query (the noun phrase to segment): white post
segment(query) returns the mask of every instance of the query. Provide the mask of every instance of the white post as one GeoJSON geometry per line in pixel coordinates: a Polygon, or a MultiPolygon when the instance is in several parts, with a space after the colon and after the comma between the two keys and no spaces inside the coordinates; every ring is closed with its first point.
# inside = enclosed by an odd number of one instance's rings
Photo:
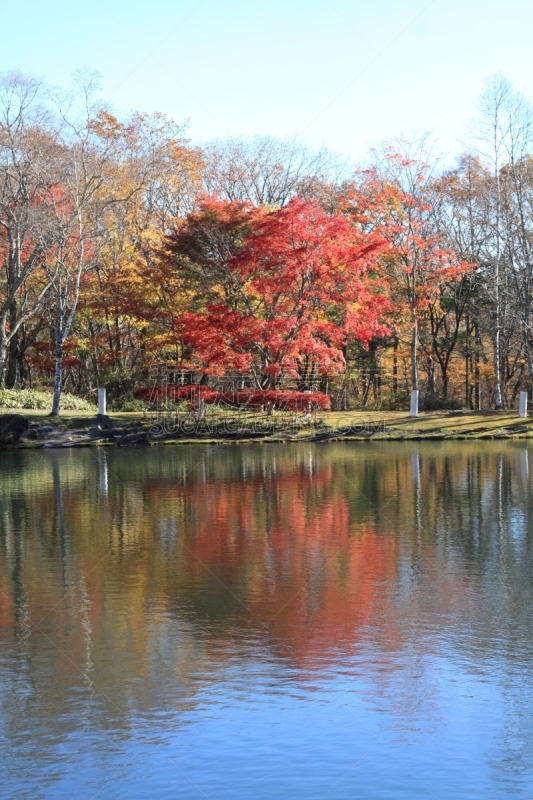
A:
{"type": "Polygon", "coordinates": [[[98,388],[98,414],[104,416],[106,415],[106,388],[98,388]]]}
{"type": "Polygon", "coordinates": [[[411,391],[410,414],[411,417],[417,417],[418,415],[419,392],[420,391],[416,390],[411,391]]]}
{"type": "Polygon", "coordinates": [[[519,407],[519,418],[527,418],[527,406],[528,394],[525,390],[520,392],[519,407]]]}

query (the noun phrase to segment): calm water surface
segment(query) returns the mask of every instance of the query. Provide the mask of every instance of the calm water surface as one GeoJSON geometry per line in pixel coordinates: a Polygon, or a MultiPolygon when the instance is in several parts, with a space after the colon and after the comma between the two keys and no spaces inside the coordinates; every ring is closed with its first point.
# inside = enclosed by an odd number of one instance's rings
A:
{"type": "Polygon", "coordinates": [[[533,798],[533,451],[523,443],[428,443],[421,445],[365,444],[169,447],[123,450],[66,450],[0,453],[0,797],[18,798],[126,798],[351,798],[533,798]]]}

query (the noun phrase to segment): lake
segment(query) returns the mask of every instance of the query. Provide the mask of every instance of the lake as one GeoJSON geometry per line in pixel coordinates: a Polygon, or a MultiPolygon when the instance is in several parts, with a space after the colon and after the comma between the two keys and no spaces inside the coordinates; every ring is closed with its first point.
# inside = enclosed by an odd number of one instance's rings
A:
{"type": "Polygon", "coordinates": [[[14,799],[246,798],[481,799],[533,796],[533,443],[471,442],[203,445],[0,452],[0,797],[14,799]]]}

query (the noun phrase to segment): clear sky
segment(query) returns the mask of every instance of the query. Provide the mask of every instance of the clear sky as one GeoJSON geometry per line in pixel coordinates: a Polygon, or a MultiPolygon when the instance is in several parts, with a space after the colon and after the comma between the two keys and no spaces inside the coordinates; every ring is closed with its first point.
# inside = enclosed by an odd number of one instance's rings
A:
{"type": "Polygon", "coordinates": [[[104,94],[118,110],[159,110],[180,121],[189,119],[189,134],[195,142],[231,135],[273,134],[284,137],[299,134],[312,146],[323,144],[356,158],[380,140],[432,129],[445,149],[454,147],[474,109],[485,79],[499,70],[533,99],[533,3],[529,0],[321,0],[144,0],[97,0],[76,4],[69,0],[24,0],[3,5],[0,70],[16,69],[63,83],[76,67],[90,67],[102,73],[104,94]]]}

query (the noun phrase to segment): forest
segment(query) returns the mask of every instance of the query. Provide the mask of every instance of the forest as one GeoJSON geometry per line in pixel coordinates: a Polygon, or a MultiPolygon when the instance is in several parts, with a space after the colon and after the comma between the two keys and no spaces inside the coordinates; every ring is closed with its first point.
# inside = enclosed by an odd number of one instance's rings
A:
{"type": "Polygon", "coordinates": [[[419,389],[423,409],[496,409],[514,406],[519,391],[533,389],[533,108],[503,76],[492,77],[481,96],[465,143],[458,155],[439,154],[429,135],[379,144],[360,165],[324,148],[314,150],[295,138],[222,139],[197,146],[187,137],[187,127],[156,113],[119,115],[99,99],[97,80],[80,71],[68,90],[14,72],[0,79],[0,388],[53,390],[53,414],[58,413],[64,391],[95,401],[97,387],[106,387],[114,410],[139,409],[155,365],[166,365],[175,380],[211,387],[223,376],[238,376],[242,390],[270,392],[286,388],[329,392],[349,375],[379,375],[385,408],[402,409],[410,389],[419,389]]]}

